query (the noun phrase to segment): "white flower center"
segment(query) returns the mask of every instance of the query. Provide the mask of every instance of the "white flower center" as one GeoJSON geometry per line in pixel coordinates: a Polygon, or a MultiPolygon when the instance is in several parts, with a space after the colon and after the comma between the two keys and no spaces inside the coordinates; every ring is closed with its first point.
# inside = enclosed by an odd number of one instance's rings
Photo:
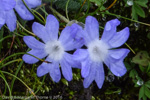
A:
{"type": "Polygon", "coordinates": [[[60,42],[56,40],[57,41],[50,41],[45,44],[45,50],[47,54],[48,54],[51,59],[58,60],[62,59],[64,53],[64,49],[60,42]]]}
{"type": "Polygon", "coordinates": [[[95,62],[100,62],[104,61],[107,56],[108,52],[109,46],[101,40],[96,40],[92,41],[91,43],[89,43],[87,47],[88,47],[88,50],[91,60],[95,62]]]}

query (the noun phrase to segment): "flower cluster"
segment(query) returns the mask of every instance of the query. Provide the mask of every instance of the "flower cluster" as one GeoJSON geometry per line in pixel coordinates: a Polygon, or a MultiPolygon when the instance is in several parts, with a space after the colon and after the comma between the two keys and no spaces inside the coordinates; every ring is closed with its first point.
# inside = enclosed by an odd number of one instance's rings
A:
{"type": "Polygon", "coordinates": [[[127,71],[124,65],[123,61],[129,52],[129,50],[124,48],[118,49],[114,49],[124,44],[127,40],[129,36],[129,28],[127,27],[122,30],[118,32],[117,31],[117,27],[120,23],[118,19],[111,20],[106,23],[103,34],[101,38],[99,38],[99,26],[98,22],[94,17],[90,16],[87,17],[86,20],[84,29],[75,23],[70,26],[66,26],[62,31],[58,39],[58,35],[59,27],[59,23],[56,18],[52,15],[48,15],[46,21],[46,25],[44,26],[36,22],[33,23],[32,28],[33,33],[43,41],[44,42],[41,42],[36,39],[32,36],[24,36],[23,40],[31,50],[28,53],[32,55],[25,54],[22,59],[27,63],[32,64],[37,62],[40,60],[32,56],[35,56],[41,59],[46,58],[45,61],[49,62],[50,63],[43,62],[37,69],[37,76],[41,77],[42,76],[48,73],[49,73],[54,82],[58,82],[61,78],[61,72],[62,70],[62,73],[66,80],[71,81],[72,79],[72,68],[80,68],[81,70],[81,74],[84,79],[83,83],[85,88],[88,88],[91,83],[95,80],[97,84],[98,87],[101,88],[103,84],[105,78],[103,66],[103,63],[105,63],[113,74],[119,77],[124,75],[127,71]],[[71,54],[66,51],[71,51],[73,50],[77,50],[72,54],[71,54]],[[87,48],[88,49],[81,49],[81,48],[84,44],[87,48]],[[61,71],[60,72],[60,67],[61,65],[61,71]]]}
{"type": "MultiPolygon", "coordinates": [[[[17,19],[15,13],[13,9],[15,9],[15,10],[19,15],[22,19],[27,20],[33,20],[34,18],[34,17],[28,10],[25,6],[23,2],[21,1],[23,0],[0,0],[0,30],[2,26],[6,23],[10,31],[14,31],[16,29],[16,25],[17,19]]],[[[37,6],[41,5],[41,0],[24,0],[24,1],[30,9],[33,8],[37,7],[37,6]]]]}

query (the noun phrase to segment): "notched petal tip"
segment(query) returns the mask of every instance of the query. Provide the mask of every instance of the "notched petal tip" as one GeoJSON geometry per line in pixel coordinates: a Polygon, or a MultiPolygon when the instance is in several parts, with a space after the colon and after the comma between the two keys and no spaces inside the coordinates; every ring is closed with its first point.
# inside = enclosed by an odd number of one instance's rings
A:
{"type": "Polygon", "coordinates": [[[121,22],[117,19],[115,19],[111,21],[118,26],[120,23],[121,22]]]}
{"type": "Polygon", "coordinates": [[[109,31],[111,29],[111,25],[108,21],[108,23],[106,23],[105,28],[106,31],[109,31]]]}
{"type": "Polygon", "coordinates": [[[97,85],[99,89],[101,89],[103,85],[104,81],[105,80],[100,80],[100,82],[96,82],[97,85]]]}
{"type": "Polygon", "coordinates": [[[53,26],[54,23],[56,23],[54,24],[59,26],[59,23],[55,16],[51,14],[49,14],[46,19],[46,24],[50,24],[48,25],[52,24],[53,26]],[[52,22],[54,22],[53,25],[52,23],[52,22]]]}
{"type": "Polygon", "coordinates": [[[121,32],[127,35],[128,37],[130,33],[129,28],[130,27],[125,27],[125,28],[118,32],[118,33],[122,33],[121,32]]]}
{"type": "Polygon", "coordinates": [[[86,19],[85,24],[85,28],[84,29],[87,33],[89,36],[91,40],[98,39],[99,39],[99,24],[96,18],[91,16],[88,16],[86,19]]]}
{"type": "Polygon", "coordinates": [[[49,40],[53,40],[51,41],[56,40],[58,39],[59,23],[55,16],[54,16],[50,14],[49,14],[46,19],[46,23],[45,28],[46,28],[47,34],[49,37],[47,37],[51,39],[49,40]]]}
{"type": "Polygon", "coordinates": [[[115,27],[119,25],[120,23],[121,22],[117,19],[113,19],[113,20],[108,21],[105,26],[105,30],[108,31],[109,31],[113,28],[112,27],[116,26],[115,27]]]}
{"type": "Polygon", "coordinates": [[[130,34],[129,29],[127,26],[126,28],[125,28],[122,30],[114,34],[112,38],[108,41],[108,44],[112,47],[110,48],[115,48],[120,46],[124,44],[128,39],[130,34]]]}
{"type": "Polygon", "coordinates": [[[87,77],[86,77],[83,82],[83,84],[84,88],[88,88],[92,83],[94,79],[87,79],[87,77]]]}
{"type": "MultiPolygon", "coordinates": [[[[85,25],[85,29],[88,31],[88,30],[92,32],[92,31],[96,31],[96,33],[100,33],[98,32],[99,30],[99,25],[98,21],[95,17],[89,16],[86,18],[85,25]],[[86,29],[86,28],[87,28],[88,29],[86,29]]],[[[95,33],[90,33],[93,34],[95,33]]]]}
{"type": "Polygon", "coordinates": [[[130,32],[129,27],[125,27],[122,31],[126,34],[127,40],[129,38],[130,32]]]}
{"type": "Polygon", "coordinates": [[[87,16],[86,21],[86,22],[90,22],[89,23],[94,21],[98,23],[97,19],[95,17],[91,16],[87,16]]]}

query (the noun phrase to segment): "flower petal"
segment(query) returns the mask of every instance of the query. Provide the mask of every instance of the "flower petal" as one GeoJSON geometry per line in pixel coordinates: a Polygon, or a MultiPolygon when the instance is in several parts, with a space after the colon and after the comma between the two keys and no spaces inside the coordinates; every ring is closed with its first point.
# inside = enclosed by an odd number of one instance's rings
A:
{"type": "Polygon", "coordinates": [[[1,10],[0,11],[0,30],[1,28],[5,23],[6,20],[4,19],[6,18],[5,15],[5,11],[1,10]]]}
{"type": "Polygon", "coordinates": [[[45,61],[52,62],[52,63],[47,63],[43,62],[37,69],[37,76],[40,77],[48,73],[50,73],[50,70],[51,72],[53,62],[48,56],[45,61]]]}
{"type": "Polygon", "coordinates": [[[50,71],[44,68],[49,67],[50,64],[42,63],[37,69],[37,76],[40,77],[48,73],[50,71]]]}
{"type": "Polygon", "coordinates": [[[46,42],[51,41],[50,37],[46,30],[46,27],[40,24],[41,23],[34,22],[32,26],[32,30],[35,35],[36,35],[41,39],[42,39],[43,42],[48,43],[46,42]]]}
{"type": "Polygon", "coordinates": [[[79,30],[78,35],[79,33],[81,38],[82,36],[81,40],[82,38],[84,42],[84,45],[88,46],[87,45],[93,40],[91,38],[85,30],[79,30]]]}
{"type": "Polygon", "coordinates": [[[37,57],[41,59],[47,56],[47,55],[44,50],[36,50],[32,49],[32,50],[27,53],[31,54],[31,55],[25,54],[25,56],[24,54],[22,58],[26,63],[33,64],[39,61],[37,58],[34,58],[37,57]],[[30,56],[32,55],[34,55],[36,57],[30,56]]]}
{"type": "Polygon", "coordinates": [[[16,5],[16,1],[14,0],[1,0],[0,8],[4,8],[2,9],[9,11],[7,10],[12,10],[15,6],[16,5]]]}
{"type": "Polygon", "coordinates": [[[37,40],[32,36],[24,36],[23,39],[25,43],[26,43],[29,48],[34,49],[44,49],[44,44],[41,42],[37,40]]]}
{"type": "Polygon", "coordinates": [[[81,67],[82,65],[81,69],[81,73],[82,77],[86,78],[89,74],[90,72],[91,62],[89,58],[88,58],[81,63],[82,64],[81,67]]]}
{"type": "Polygon", "coordinates": [[[77,68],[81,68],[81,67],[80,63],[76,61],[73,59],[73,55],[72,55],[68,53],[64,52],[64,58],[69,64],[70,65],[72,66],[70,67],[77,68]]]}
{"type": "Polygon", "coordinates": [[[114,35],[116,32],[116,28],[120,23],[121,22],[117,19],[113,19],[115,20],[111,20],[106,23],[103,34],[101,39],[107,43],[114,35]]]}
{"type": "Polygon", "coordinates": [[[129,37],[129,28],[127,27],[125,28],[119,32],[118,32],[115,34],[114,35],[109,41],[108,44],[113,48],[119,47],[120,46],[126,42],[129,37]]]}
{"type": "Polygon", "coordinates": [[[86,19],[85,26],[85,30],[89,36],[92,40],[99,39],[99,24],[96,18],[92,17],[93,16],[88,16],[86,19]]]}
{"type": "Polygon", "coordinates": [[[6,23],[10,31],[14,31],[16,28],[17,20],[14,10],[13,9],[6,12],[6,23]]]}
{"type": "Polygon", "coordinates": [[[72,24],[72,26],[66,26],[61,33],[60,37],[59,38],[59,42],[60,40],[62,44],[65,50],[65,51],[69,51],[75,49],[79,47],[81,47],[81,43],[83,46],[83,41],[82,40],[80,41],[76,41],[76,34],[77,34],[79,30],[81,30],[81,28],[78,28],[80,27],[76,24],[72,24]]]}
{"type": "Polygon", "coordinates": [[[74,63],[75,61],[78,66],[77,68],[81,68],[81,62],[85,60],[88,56],[88,51],[85,49],[77,49],[72,56],[74,63]]]}
{"type": "Polygon", "coordinates": [[[34,8],[40,5],[41,5],[41,1],[43,0],[24,0],[28,7],[30,8],[34,8]]]}
{"type": "Polygon", "coordinates": [[[89,75],[85,78],[83,82],[84,88],[88,88],[95,78],[96,72],[96,68],[94,67],[96,67],[93,62],[90,68],[90,72],[89,75]]]}
{"type": "Polygon", "coordinates": [[[51,39],[49,40],[57,40],[58,38],[59,24],[58,20],[54,17],[56,16],[50,15],[48,15],[46,21],[46,26],[45,24],[46,30],[48,35],[46,35],[50,37],[47,37],[51,39]]]}
{"type": "Polygon", "coordinates": [[[96,73],[95,80],[97,84],[98,87],[101,88],[104,82],[105,77],[104,74],[103,64],[101,63],[97,63],[96,68],[96,73]]]}
{"type": "Polygon", "coordinates": [[[125,74],[127,70],[123,62],[123,60],[121,60],[115,63],[110,63],[110,69],[113,74],[120,77],[124,75],[125,74]]]}
{"type": "Polygon", "coordinates": [[[82,61],[87,58],[89,54],[88,53],[87,49],[78,49],[74,52],[73,57],[73,59],[79,61],[81,61],[82,59],[82,61]]]}
{"type": "Polygon", "coordinates": [[[71,65],[68,64],[70,63],[66,63],[68,62],[64,59],[63,58],[60,62],[62,73],[66,80],[71,81],[72,79],[72,70],[71,65]]]}
{"type": "Polygon", "coordinates": [[[127,49],[121,48],[123,49],[117,49],[109,50],[109,57],[108,55],[109,59],[108,57],[110,63],[111,61],[112,63],[117,61],[121,59],[124,59],[130,51],[131,50],[127,49]]]}
{"type": "Polygon", "coordinates": [[[61,80],[61,75],[59,67],[59,62],[57,62],[53,61],[51,65],[50,75],[54,82],[59,82],[60,78],[61,80]]]}
{"type": "Polygon", "coordinates": [[[23,3],[22,0],[17,0],[16,3],[15,9],[22,19],[27,20],[33,20],[34,18],[34,17],[28,10],[23,3]]]}

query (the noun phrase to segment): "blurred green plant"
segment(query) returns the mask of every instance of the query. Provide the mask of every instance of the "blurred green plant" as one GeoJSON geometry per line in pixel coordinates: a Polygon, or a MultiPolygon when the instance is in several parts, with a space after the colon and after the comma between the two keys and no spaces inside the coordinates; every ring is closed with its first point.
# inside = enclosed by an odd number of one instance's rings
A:
{"type": "Polygon", "coordinates": [[[132,14],[131,12],[132,19],[138,20],[138,16],[142,17],[143,18],[147,17],[146,16],[144,11],[143,8],[146,8],[147,10],[148,6],[147,7],[148,0],[124,0],[126,4],[126,7],[132,6],[132,14]]]}

